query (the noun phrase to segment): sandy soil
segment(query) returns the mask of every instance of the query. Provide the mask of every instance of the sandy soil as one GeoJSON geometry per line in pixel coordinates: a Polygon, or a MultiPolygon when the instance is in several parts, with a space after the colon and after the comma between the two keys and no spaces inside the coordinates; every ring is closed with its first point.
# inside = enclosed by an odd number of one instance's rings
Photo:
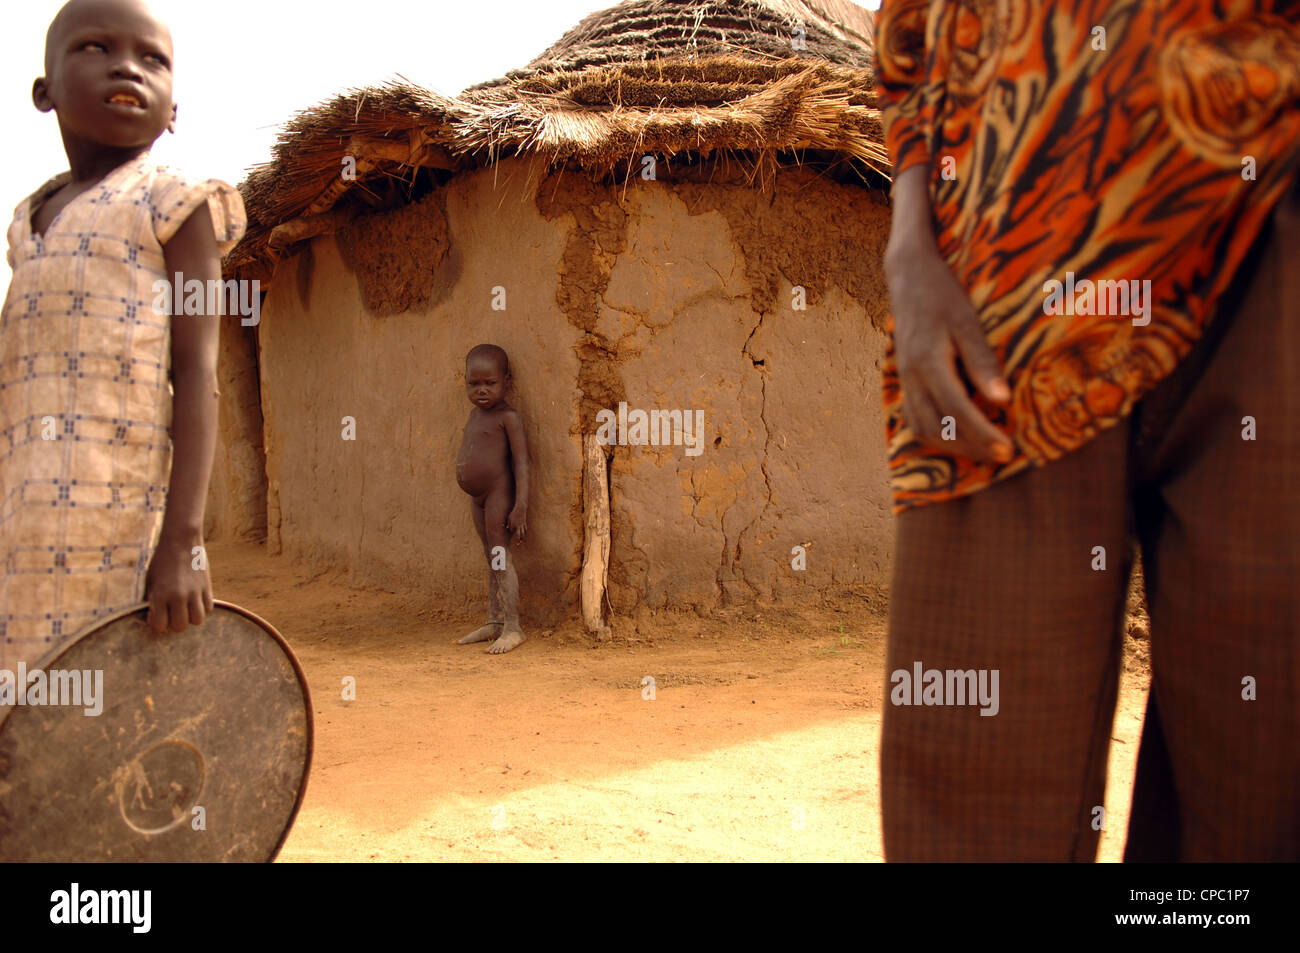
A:
{"type": "MultiPolygon", "coordinates": [[[[311,685],[316,727],[314,763],[303,808],[279,859],[284,861],[882,860],[877,749],[884,690],[885,592],[863,588],[816,605],[723,611],[712,617],[661,612],[616,625],[613,640],[595,644],[576,623],[531,633],[531,642],[507,656],[488,656],[478,647],[453,644],[478,618],[447,618],[386,591],[356,588],[334,573],[311,573],[252,544],[211,545],[215,594],[266,617],[294,647],[311,685]],[[344,679],[355,678],[356,701],[343,701],[344,679]],[[654,699],[643,685],[645,675],[654,678],[654,699]]],[[[1144,642],[1128,640],[1112,748],[1101,861],[1118,861],[1121,854],[1148,677],[1144,642]]]]}

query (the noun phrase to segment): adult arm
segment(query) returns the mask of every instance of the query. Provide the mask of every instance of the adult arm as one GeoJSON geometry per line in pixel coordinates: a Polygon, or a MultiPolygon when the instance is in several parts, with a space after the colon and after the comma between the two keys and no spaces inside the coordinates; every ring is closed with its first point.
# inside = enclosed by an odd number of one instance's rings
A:
{"type": "Polygon", "coordinates": [[[968,298],[938,249],[930,197],[930,157],[927,144],[934,90],[926,74],[927,58],[925,44],[930,0],[884,0],[877,22],[877,94],[894,169],[891,230],[884,261],[894,321],[894,343],[905,421],[919,440],[975,460],[1009,460],[1013,454],[1012,442],[988,421],[971,400],[958,370],[959,360],[972,383],[991,401],[1003,404],[1011,398],[1009,389],[968,298]],[[955,440],[942,440],[945,416],[955,421],[955,440]]]}

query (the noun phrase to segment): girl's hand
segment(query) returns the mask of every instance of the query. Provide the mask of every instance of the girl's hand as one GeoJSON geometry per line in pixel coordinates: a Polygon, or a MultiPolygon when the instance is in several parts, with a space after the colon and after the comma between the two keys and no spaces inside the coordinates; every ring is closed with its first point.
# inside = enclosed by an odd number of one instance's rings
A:
{"type": "Polygon", "coordinates": [[[183,632],[189,624],[200,625],[214,606],[209,574],[206,564],[206,554],[202,554],[201,569],[194,568],[199,556],[194,555],[192,546],[174,542],[160,541],[148,568],[146,579],[146,596],[149,602],[148,623],[155,632],[161,633],[169,629],[176,633],[183,632]]]}
{"type": "Polygon", "coordinates": [[[508,529],[515,535],[515,545],[521,544],[526,535],[526,516],[527,508],[525,504],[517,503],[509,514],[506,525],[508,529]]]}

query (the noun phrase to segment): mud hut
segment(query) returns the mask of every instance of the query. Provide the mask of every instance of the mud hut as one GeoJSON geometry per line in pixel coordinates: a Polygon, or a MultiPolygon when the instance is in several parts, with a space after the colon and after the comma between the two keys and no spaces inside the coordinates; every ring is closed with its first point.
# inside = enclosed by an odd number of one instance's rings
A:
{"type": "Polygon", "coordinates": [[[226,269],[269,290],[257,328],[227,328],[223,366],[245,372],[227,379],[210,527],[216,533],[265,534],[271,552],[348,569],[357,581],[409,592],[454,609],[485,599],[484,561],[453,469],[468,405],[463,389],[463,356],[475,343],[495,342],[510,352],[516,405],[526,420],[533,466],[529,540],[517,556],[527,620],[549,622],[583,607],[588,624],[644,606],[715,607],[885,579],[891,525],[878,388],[887,294],[878,264],[888,232],[887,163],[873,91],[871,13],[843,0],[630,0],[588,17],[526,67],[449,99],[403,83],[356,90],[290,119],[269,161],[243,183],[250,229],[226,269]]]}

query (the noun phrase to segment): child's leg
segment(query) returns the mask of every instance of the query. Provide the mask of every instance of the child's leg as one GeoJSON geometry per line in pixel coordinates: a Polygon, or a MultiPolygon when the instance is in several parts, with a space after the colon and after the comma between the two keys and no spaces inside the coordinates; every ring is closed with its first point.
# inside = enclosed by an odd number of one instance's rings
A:
{"type": "Polygon", "coordinates": [[[519,623],[519,592],[518,581],[512,555],[507,548],[506,555],[506,568],[493,574],[498,576],[502,607],[505,617],[505,622],[500,636],[487,651],[493,654],[500,654],[510,651],[527,639],[519,623]]]}
{"type": "Polygon", "coordinates": [[[483,502],[471,501],[471,508],[474,524],[482,542],[489,567],[489,611],[487,623],[474,631],[458,640],[458,644],[468,644],[486,641],[494,641],[501,635],[504,619],[502,613],[497,574],[491,571],[491,555],[485,527],[485,514],[483,502]]]}
{"type": "Polygon", "coordinates": [[[500,559],[504,556],[504,569],[493,568],[492,572],[497,585],[504,622],[500,635],[487,651],[493,654],[500,654],[510,651],[527,639],[519,623],[519,585],[510,547],[511,535],[505,524],[513,504],[513,495],[510,480],[504,480],[489,493],[484,504],[485,533],[490,560],[493,567],[501,565],[500,559]]]}

